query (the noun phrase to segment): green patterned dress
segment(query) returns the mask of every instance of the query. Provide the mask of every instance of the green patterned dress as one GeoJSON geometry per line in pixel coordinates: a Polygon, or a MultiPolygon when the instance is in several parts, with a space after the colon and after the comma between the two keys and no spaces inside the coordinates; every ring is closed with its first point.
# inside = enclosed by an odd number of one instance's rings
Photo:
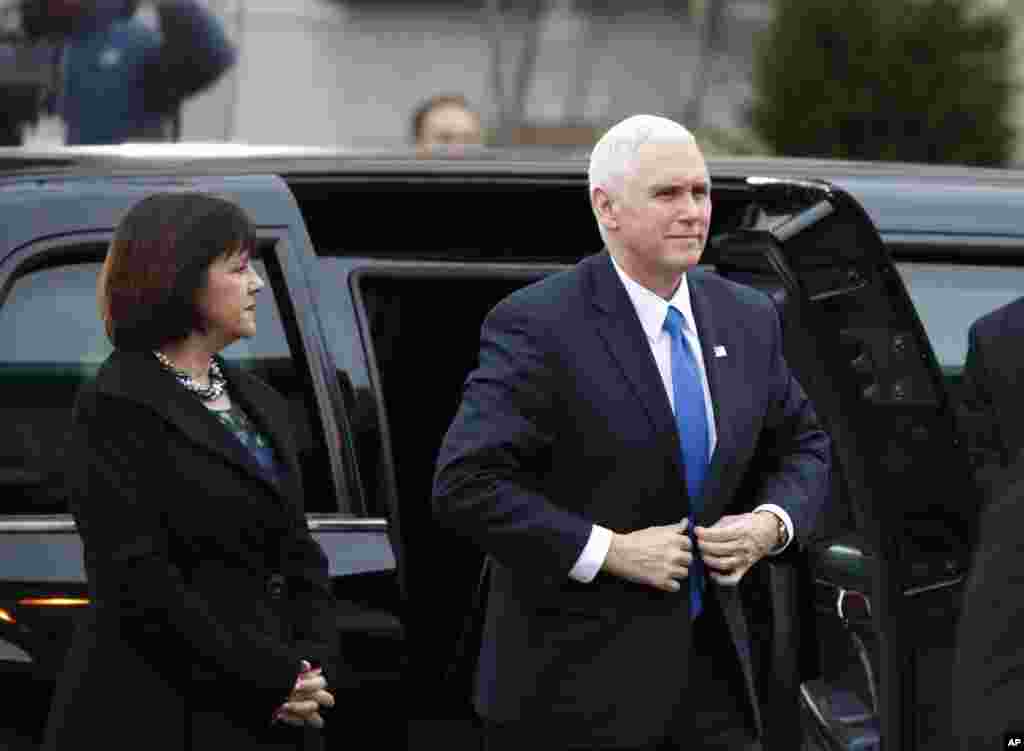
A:
{"type": "Polygon", "coordinates": [[[259,466],[272,481],[275,485],[279,483],[282,472],[282,467],[278,459],[272,443],[266,433],[262,432],[259,428],[235,402],[228,410],[211,410],[214,414],[250,452],[259,466]]]}

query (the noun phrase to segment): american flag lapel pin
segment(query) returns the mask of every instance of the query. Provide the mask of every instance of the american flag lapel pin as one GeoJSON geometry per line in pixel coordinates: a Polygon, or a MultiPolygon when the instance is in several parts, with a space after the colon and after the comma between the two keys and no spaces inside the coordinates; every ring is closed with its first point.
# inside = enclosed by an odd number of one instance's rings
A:
{"type": "Polygon", "coordinates": [[[724,358],[727,356],[727,352],[725,346],[719,345],[714,346],[714,356],[717,358],[724,358]]]}

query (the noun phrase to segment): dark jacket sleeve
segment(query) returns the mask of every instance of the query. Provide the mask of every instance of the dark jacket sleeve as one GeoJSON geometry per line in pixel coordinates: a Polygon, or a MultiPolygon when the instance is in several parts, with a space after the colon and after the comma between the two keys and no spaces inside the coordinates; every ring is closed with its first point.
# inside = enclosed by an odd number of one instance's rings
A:
{"type": "Polygon", "coordinates": [[[555,505],[548,499],[537,481],[557,434],[555,374],[544,346],[543,326],[507,300],[490,312],[482,327],[479,366],[467,379],[461,405],[443,441],[435,474],[433,498],[435,513],[440,522],[469,538],[504,565],[546,577],[568,575],[590,537],[591,523],[555,505]]]}
{"type": "Polygon", "coordinates": [[[316,666],[322,667],[331,685],[335,683],[329,674],[338,669],[339,641],[337,604],[332,592],[330,583],[328,559],[310,532],[302,508],[285,554],[290,604],[293,610],[294,638],[293,647],[301,653],[301,657],[316,666]]]}
{"type": "MultiPolygon", "coordinates": [[[[225,693],[237,697],[219,708],[238,714],[243,723],[268,717],[290,695],[303,655],[296,649],[280,643],[250,624],[225,620],[215,615],[211,604],[190,587],[170,556],[166,519],[175,511],[159,500],[161,475],[182,470],[161,464],[159,443],[165,428],[159,417],[140,404],[87,391],[78,400],[72,427],[77,453],[71,506],[84,546],[95,605],[101,616],[114,613],[120,623],[122,638],[136,638],[157,664],[165,656],[171,664],[177,655],[191,654],[205,666],[212,666],[224,680],[225,693]],[[158,634],[158,643],[146,643],[146,633],[158,634]]],[[[162,666],[170,679],[187,680],[187,666],[168,664],[162,666]]]]}
{"type": "Polygon", "coordinates": [[[821,428],[808,397],[790,370],[783,355],[781,327],[777,311],[772,306],[773,324],[772,346],[767,371],[771,391],[769,406],[759,440],[756,466],[760,473],[754,506],[771,502],[786,510],[794,525],[795,542],[806,541],[811,534],[828,493],[831,457],[829,437],[821,428]]]}
{"type": "Polygon", "coordinates": [[[145,86],[148,111],[171,113],[187,98],[210,86],[234,64],[237,54],[218,20],[194,0],[163,0],[156,6],[163,40],[156,56],[151,60],[145,71],[145,86]]]}

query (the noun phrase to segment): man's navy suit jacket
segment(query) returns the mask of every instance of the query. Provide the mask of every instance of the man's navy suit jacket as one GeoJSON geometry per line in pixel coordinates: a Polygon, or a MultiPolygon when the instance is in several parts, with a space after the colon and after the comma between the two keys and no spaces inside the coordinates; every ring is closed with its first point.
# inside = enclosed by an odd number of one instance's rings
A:
{"type": "MultiPolygon", "coordinates": [[[[506,298],[491,311],[483,324],[479,365],[466,382],[463,401],[441,447],[434,487],[435,512],[441,521],[476,541],[491,559],[492,571],[475,694],[476,711],[493,722],[533,722],[548,736],[594,745],[639,745],[662,736],[684,699],[690,638],[688,590],[670,594],[600,573],[588,584],[568,577],[595,523],[620,533],[678,522],[690,512],[677,430],[670,402],[636,311],[605,250],[506,298]]],[[[798,537],[810,531],[827,491],[830,440],[819,428],[811,406],[783,360],[779,315],[767,295],[701,270],[686,273],[714,405],[717,442],[705,483],[698,524],[711,525],[723,515],[750,511],[760,503],[776,503],[790,514],[798,537]]],[[[758,725],[746,624],[735,587],[715,587],[746,680],[748,696],[758,725]]]]}
{"type": "Polygon", "coordinates": [[[1024,401],[1019,393],[1024,380],[1024,297],[990,312],[973,323],[968,331],[968,351],[964,368],[965,399],[969,407],[980,410],[988,418],[996,432],[996,442],[1001,453],[1001,463],[1005,466],[1012,464],[1024,447],[1024,401]]]}

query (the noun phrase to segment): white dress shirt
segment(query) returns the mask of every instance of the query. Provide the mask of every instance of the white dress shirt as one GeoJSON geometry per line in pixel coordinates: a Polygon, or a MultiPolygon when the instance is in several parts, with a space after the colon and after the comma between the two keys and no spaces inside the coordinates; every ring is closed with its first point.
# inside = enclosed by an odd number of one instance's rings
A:
{"type": "MultiPolygon", "coordinates": [[[[671,336],[662,328],[670,305],[681,313],[686,325],[682,332],[695,357],[701,377],[708,427],[709,457],[713,456],[717,441],[713,407],[706,370],[685,275],[671,300],[667,301],[630,278],[612,258],[612,263],[623,284],[635,308],[648,341],[671,406],[675,410],[671,365],[671,336]]],[[[569,574],[575,580],[588,583],[595,577],[605,560],[612,540],[612,530],[594,524],[586,545],[569,574]]],[[[774,504],[761,504],[754,511],[769,511],[783,520],[787,531],[786,543],[780,549],[772,551],[773,555],[782,552],[793,538],[793,526],[788,512],[774,504]]]]}

